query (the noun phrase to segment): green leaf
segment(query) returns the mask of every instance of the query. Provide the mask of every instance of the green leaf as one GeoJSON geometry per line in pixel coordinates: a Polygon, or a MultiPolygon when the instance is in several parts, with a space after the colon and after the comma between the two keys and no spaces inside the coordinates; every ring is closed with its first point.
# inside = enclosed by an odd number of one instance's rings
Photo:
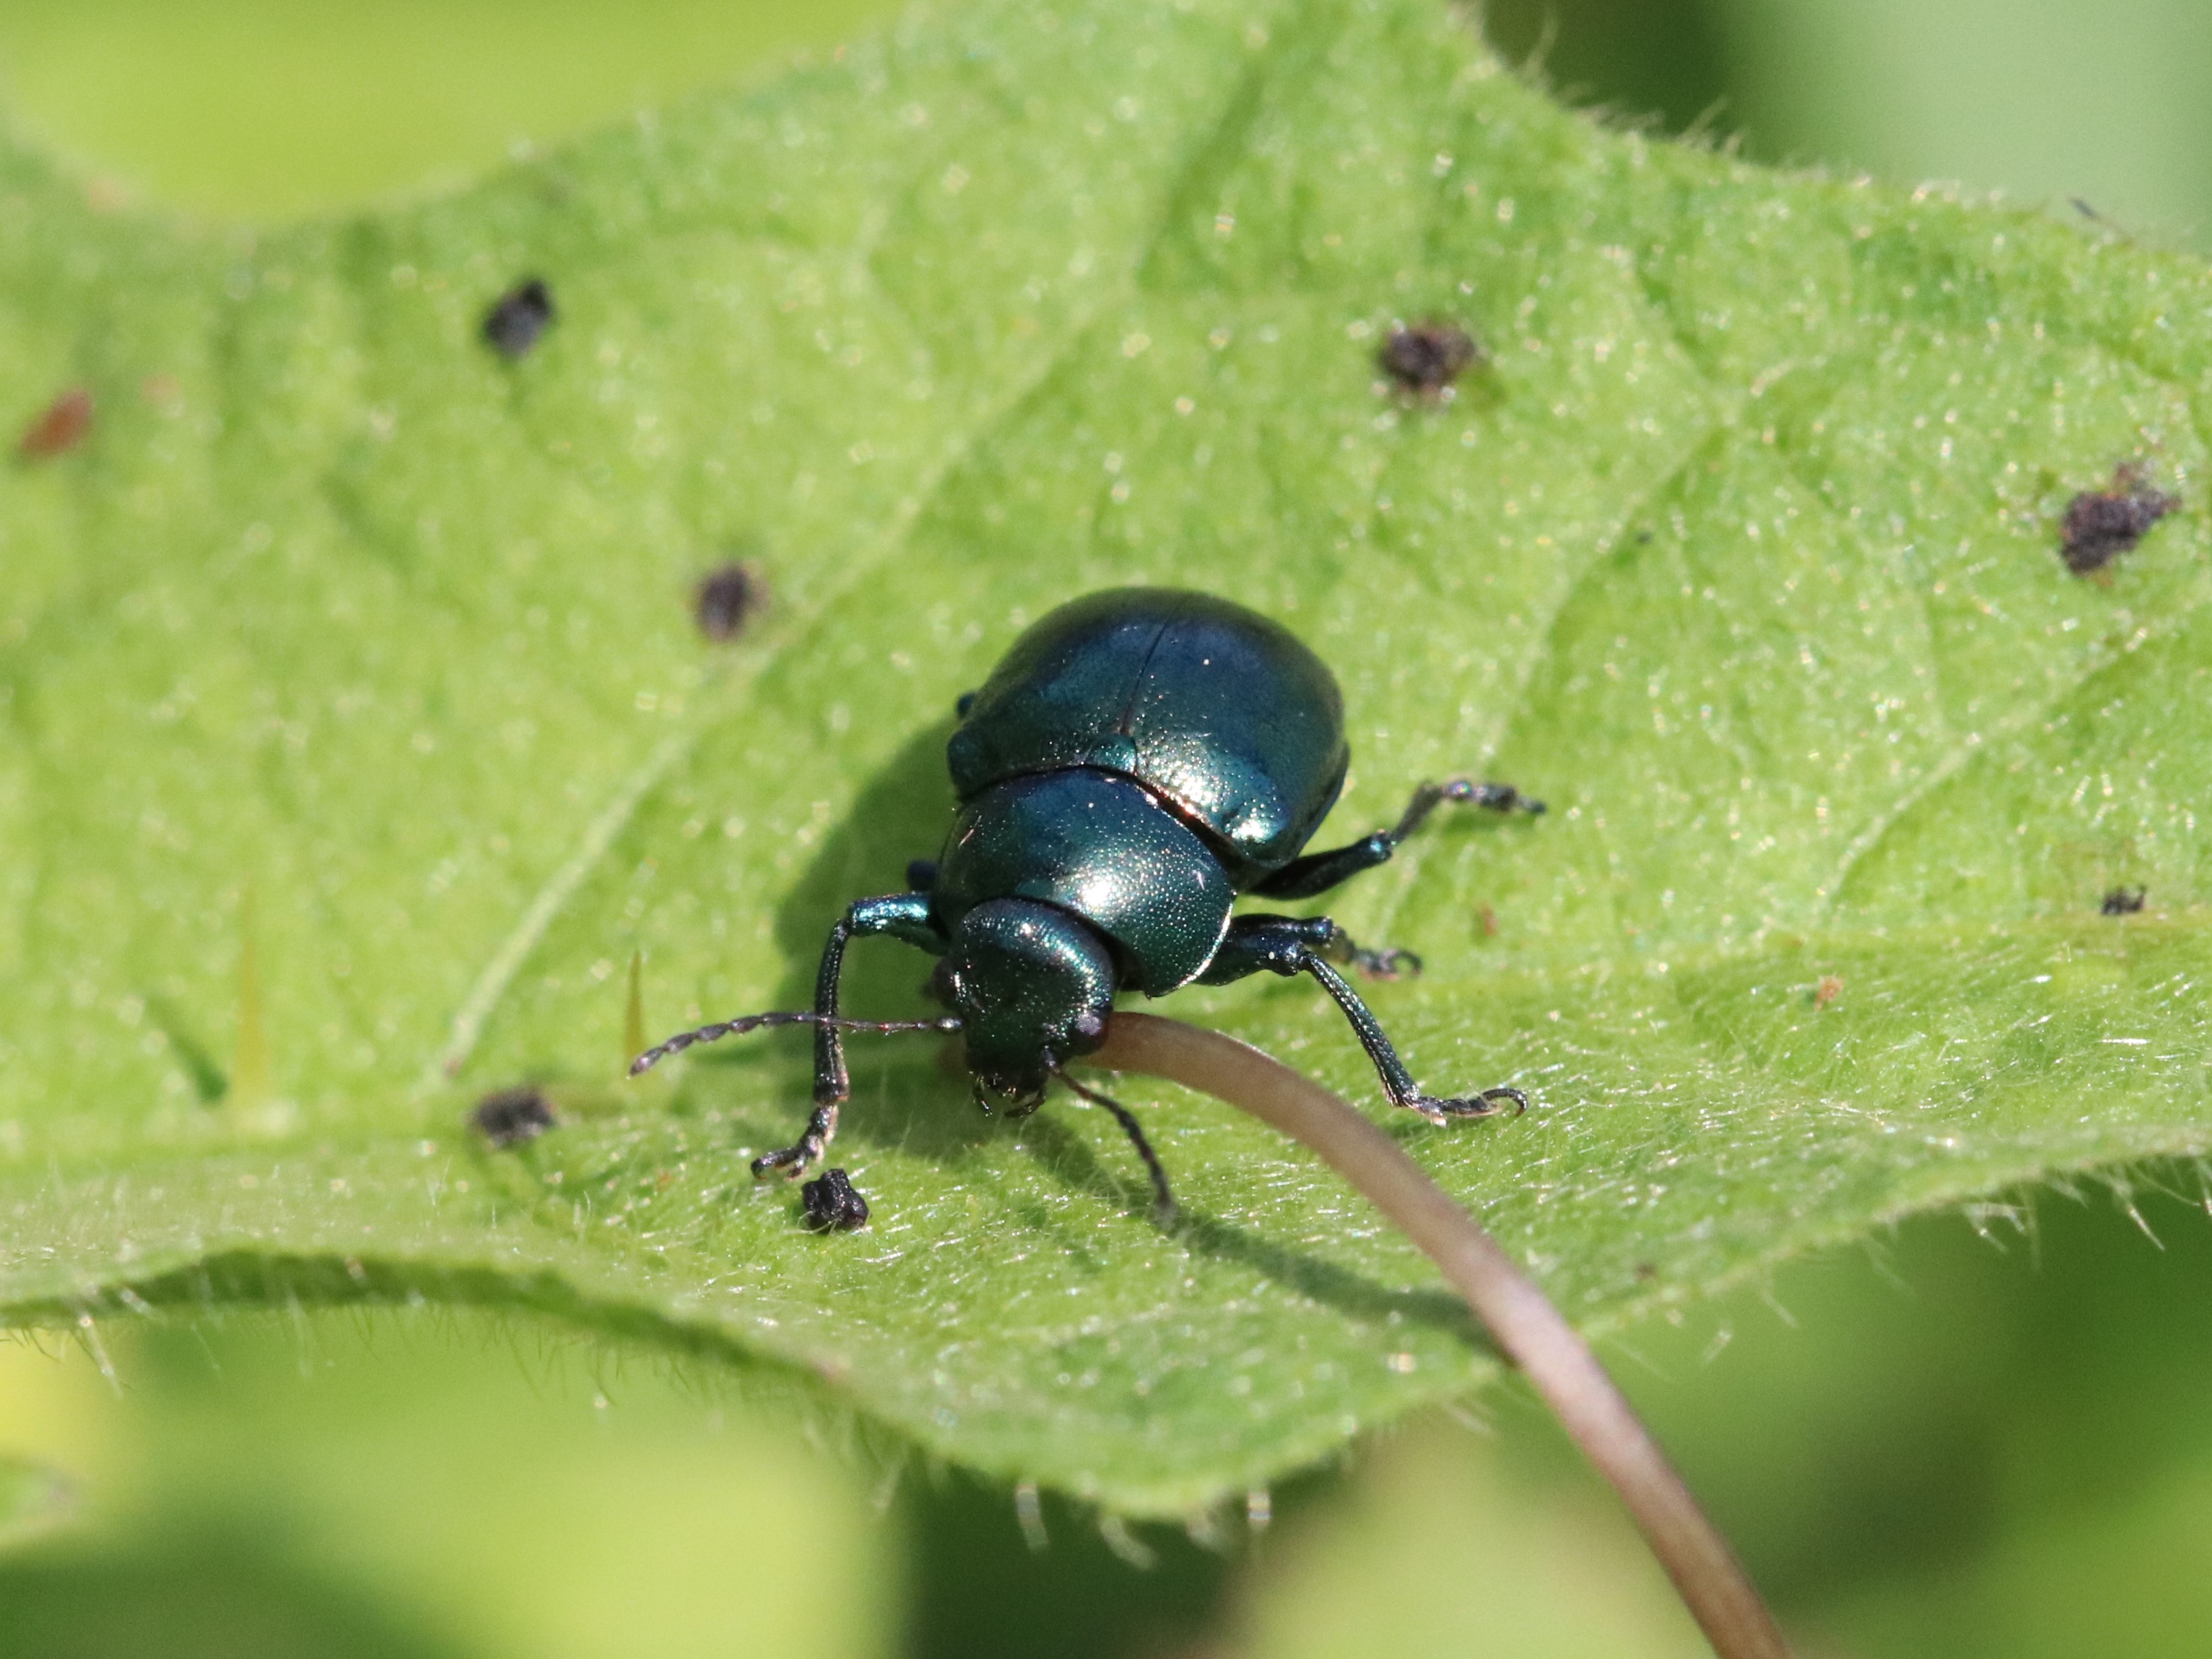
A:
{"type": "Polygon", "coordinates": [[[58,1471],[38,1462],[0,1454],[0,1551],[46,1533],[68,1518],[75,1506],[75,1491],[70,1482],[58,1471]]]}
{"type": "MultiPolygon", "coordinates": [[[[1131,1085],[1194,1223],[1164,1238],[1112,1122],[1069,1101],[1018,1125],[981,1121],[925,1042],[861,1043],[839,1157],[876,1207],[868,1233],[821,1240],[744,1163],[793,1135],[807,1105],[805,1042],[771,1035],[700,1052],[672,1082],[617,1086],[634,951],[652,1029],[805,1000],[826,927],[942,836],[950,709],[1028,618],[1108,582],[1202,585],[1282,616],[1339,668],[1357,767],[1328,841],[1389,821],[1419,779],[1485,770],[1550,799],[1540,821],[1443,821],[1330,905],[1358,935],[1420,951],[1426,977],[1374,988],[1376,1009],[1434,1089],[1521,1083],[1537,1105],[1514,1123],[1396,1129],[1593,1333],[1613,1330],[1893,1218],[2054,1175],[2212,1147],[2203,1011],[2209,664],[2201,384],[2212,289],[2203,268],[2026,215],[1783,174],[1595,127],[1501,74],[1463,28],[1422,4],[982,6],[905,32],[749,99],[706,99],[416,210],[247,237],[102,216],[35,158],[0,159],[0,423],[82,381],[100,411],[84,445],[0,474],[1,832],[0,1310],[21,1322],[220,1300],[420,1296],[515,1304],[795,1372],[938,1455],[1141,1513],[1181,1512],[1271,1478],[1493,1368],[1425,1267],[1323,1170],[1206,1102],[1131,1085]],[[2185,503],[2100,581],[2061,563],[2057,519],[2124,462],[2185,503]],[[1442,406],[1379,387],[1373,355],[1393,319],[1459,318],[1492,354],[1442,406]],[[735,647],[697,636],[690,584],[733,553],[757,561],[775,601],[735,647]],[[491,299],[526,274],[550,282],[560,317],[532,355],[502,362],[476,335],[491,299]],[[544,1083],[562,1127],[496,1153],[464,1127],[478,1093],[544,1083]],[[2148,890],[2140,915],[2098,913],[2119,884],[2148,890]]],[[[1179,994],[1171,1011],[1231,1028],[1373,1102],[1372,1073],[1311,986],[1273,981],[1179,994]]],[[[883,944],[854,951],[852,1007],[914,1012],[922,959],[883,944]]]]}
{"type": "Polygon", "coordinates": [[[1377,1450],[1332,1511],[1291,1523],[1254,1564],[1255,1583],[1243,1589],[1235,1654],[1269,1659],[1316,1659],[1359,1652],[1454,1651],[1479,1629],[1485,1649],[1543,1659],[1584,1659],[1594,1655],[1705,1656],[1711,1651],[1672,1596],[1666,1578],[1620,1511],[1595,1492],[1573,1492],[1513,1475],[1497,1439],[1481,1440],[1449,1425],[1419,1425],[1377,1450]],[[1407,1547],[1408,1537],[1452,1540],[1453,1571],[1439,1573],[1428,1552],[1407,1547]]]}

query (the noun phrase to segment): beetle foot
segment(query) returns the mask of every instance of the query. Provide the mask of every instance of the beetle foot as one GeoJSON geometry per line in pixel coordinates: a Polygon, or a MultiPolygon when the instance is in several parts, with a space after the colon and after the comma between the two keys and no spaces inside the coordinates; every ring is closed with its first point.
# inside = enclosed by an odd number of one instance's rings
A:
{"type": "Polygon", "coordinates": [[[750,1170],[756,1178],[764,1178],[772,1174],[781,1174],[787,1179],[796,1179],[823,1157],[836,1129],[838,1106],[834,1103],[817,1105],[811,1116],[806,1131],[794,1145],[764,1154],[751,1161],[750,1170]]]}
{"type": "Polygon", "coordinates": [[[1547,810],[1545,802],[1528,797],[1511,784],[1478,781],[1466,778],[1455,778],[1437,787],[1438,799],[1473,805],[1504,814],[1517,811],[1531,816],[1543,815],[1547,810]]]}
{"type": "Polygon", "coordinates": [[[1316,948],[1325,958],[1347,964],[1369,977],[1391,981],[1407,975],[1418,976],[1424,968],[1421,957],[1413,951],[1398,948],[1370,949],[1359,945],[1341,927],[1328,919],[1319,923],[1327,932],[1316,948]]]}
{"type": "Polygon", "coordinates": [[[1502,1086],[1486,1090],[1471,1097],[1437,1097],[1418,1096],[1406,1103],[1434,1123],[1441,1124],[1450,1119],[1471,1119],[1493,1116],[1510,1107],[1516,1117],[1528,1110],[1528,1100],[1525,1093],[1516,1087],[1502,1086]]]}
{"type": "Polygon", "coordinates": [[[1355,946],[1351,948],[1348,962],[1368,977],[1388,981],[1421,975],[1424,966],[1422,957],[1411,951],[1396,948],[1373,950],[1355,946]]]}

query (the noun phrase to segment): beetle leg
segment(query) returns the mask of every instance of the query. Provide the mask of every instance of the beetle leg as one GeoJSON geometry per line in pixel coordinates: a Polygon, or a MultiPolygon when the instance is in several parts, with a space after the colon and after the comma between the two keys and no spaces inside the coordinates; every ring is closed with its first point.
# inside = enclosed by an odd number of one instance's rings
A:
{"type": "MultiPolygon", "coordinates": [[[[838,1017],[839,986],[845,945],[853,937],[887,933],[938,954],[945,945],[931,920],[929,896],[925,893],[907,893],[866,898],[854,902],[826,940],[816,984],[816,1013],[827,1020],[838,1017]]],[[[816,1024],[815,1107],[805,1134],[793,1145],[755,1159],[751,1167],[757,1177],[779,1171],[795,1178],[822,1157],[836,1130],[839,1108],[850,1094],[849,1076],[844,1058],[842,1030],[836,1024],[816,1024]]]]}
{"type": "Polygon", "coordinates": [[[1328,917],[1310,919],[1327,929],[1323,939],[1310,941],[1318,953],[1329,961],[1352,966],[1371,977],[1390,981],[1406,975],[1419,975],[1424,964],[1419,954],[1401,948],[1370,949],[1358,945],[1341,927],[1328,917]]]}
{"type": "MultiPolygon", "coordinates": [[[[1408,950],[1392,948],[1372,950],[1358,945],[1335,920],[1326,916],[1297,918],[1263,915],[1248,919],[1255,923],[1265,922],[1271,942],[1278,934],[1294,938],[1327,961],[1352,966],[1371,976],[1387,980],[1422,972],[1422,958],[1408,950]]],[[[1231,925],[1231,934],[1246,919],[1238,917],[1231,925]]],[[[1301,970],[1291,967],[1276,971],[1294,972],[1301,970]]]]}
{"type": "Polygon", "coordinates": [[[1518,811],[1534,816],[1545,812],[1545,803],[1523,796],[1514,786],[1459,778],[1440,784],[1425,784],[1416,790],[1396,825],[1373,833],[1350,845],[1297,858],[1252,887],[1255,893],[1273,898],[1295,899],[1316,896],[1365,870],[1389,861],[1399,844],[1414,832],[1438,805],[1447,802],[1469,804],[1501,812],[1518,811]]]}
{"type": "Polygon", "coordinates": [[[1510,1104],[1516,1112],[1527,1109],[1527,1097],[1511,1087],[1492,1088],[1469,1097],[1437,1097],[1423,1095],[1374,1016],[1351,986],[1330,967],[1319,945],[1333,934],[1340,939],[1341,932],[1330,919],[1254,915],[1235,918],[1212,963],[1200,977],[1202,983],[1225,983],[1262,970],[1288,975],[1304,972],[1312,975],[1337,1004],[1352,1025],[1392,1103],[1439,1123],[1449,1117],[1491,1116],[1510,1104]]]}
{"type": "Polygon", "coordinates": [[[1056,1066],[1055,1073],[1079,1097],[1106,1109],[1115,1118],[1144,1163],[1154,1192],[1154,1221],[1164,1229],[1173,1227],[1179,1212],[1164,1167],[1135,1115],[1118,1101],[1087,1085],[1056,1066]]]}

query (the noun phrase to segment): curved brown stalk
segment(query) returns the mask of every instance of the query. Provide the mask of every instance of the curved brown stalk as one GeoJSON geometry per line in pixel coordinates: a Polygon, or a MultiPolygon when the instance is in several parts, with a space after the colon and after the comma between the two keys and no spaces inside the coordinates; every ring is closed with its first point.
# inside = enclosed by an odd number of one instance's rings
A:
{"type": "Polygon", "coordinates": [[[1220,1033],[1157,1016],[1117,1012],[1103,1046],[1088,1059],[1108,1068],[1162,1077],[1237,1106],[1315,1150],[1435,1262],[1620,1495],[1720,1659],[1787,1659],[1787,1649],[1770,1612],[1727,1544],[1585,1343],[1540,1288],[1526,1276],[1474,1218],[1450,1199],[1389,1135],[1341,1097],[1257,1049],[1220,1033]]]}

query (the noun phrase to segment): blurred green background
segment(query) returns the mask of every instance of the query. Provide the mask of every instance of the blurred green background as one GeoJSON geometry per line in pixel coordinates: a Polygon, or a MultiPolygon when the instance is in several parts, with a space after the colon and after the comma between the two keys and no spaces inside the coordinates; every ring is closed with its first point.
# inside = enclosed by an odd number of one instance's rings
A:
{"type": "MultiPolygon", "coordinates": [[[[799,51],[823,52],[897,9],[878,0],[9,0],[0,7],[0,82],[14,118],[137,195],[204,213],[251,218],[327,211],[463,179],[523,143],[544,143],[697,89],[769,71],[799,51]]],[[[1953,181],[2030,201],[2084,201],[2137,233],[2172,243],[2203,242],[2212,202],[2212,8],[2200,0],[1489,0],[1485,21],[1493,40],[1576,102],[1737,140],[1756,158],[1869,171],[1892,182],[1953,181]]]]}
{"type": "MultiPolygon", "coordinates": [[[[1694,1654],[1698,1645],[1624,1524],[1534,1407],[1510,1391],[1478,1403],[1486,1419],[1425,1420],[1268,1498],[1267,1528],[1112,1534],[1047,1496],[1025,1528],[1015,1497],[900,1458],[776,1385],[489,1316],[408,1308],[313,1312],[0,1343],[0,1650],[13,1655],[568,1656],[619,1654],[1212,1656],[1694,1654]]],[[[2212,1647],[2212,1239],[2199,1171],[2169,1170],[2130,1198],[2101,1185],[1969,1218],[1932,1218],[1612,1346],[1607,1356],[1734,1535],[1808,1656],[2199,1656],[2212,1647]]],[[[884,15],[879,0],[635,0],[619,7],[574,0],[8,0],[0,8],[0,94],[9,120],[70,155],[100,191],[155,207],[248,221],[326,212],[446,185],[512,153],[816,52],[884,15]]],[[[1753,156],[1998,191],[2071,214],[2075,198],[2147,240],[2204,247],[2212,197],[2212,8],[2200,0],[1496,0],[1492,38],[1576,101],[1738,143],[1753,156]]]]}

